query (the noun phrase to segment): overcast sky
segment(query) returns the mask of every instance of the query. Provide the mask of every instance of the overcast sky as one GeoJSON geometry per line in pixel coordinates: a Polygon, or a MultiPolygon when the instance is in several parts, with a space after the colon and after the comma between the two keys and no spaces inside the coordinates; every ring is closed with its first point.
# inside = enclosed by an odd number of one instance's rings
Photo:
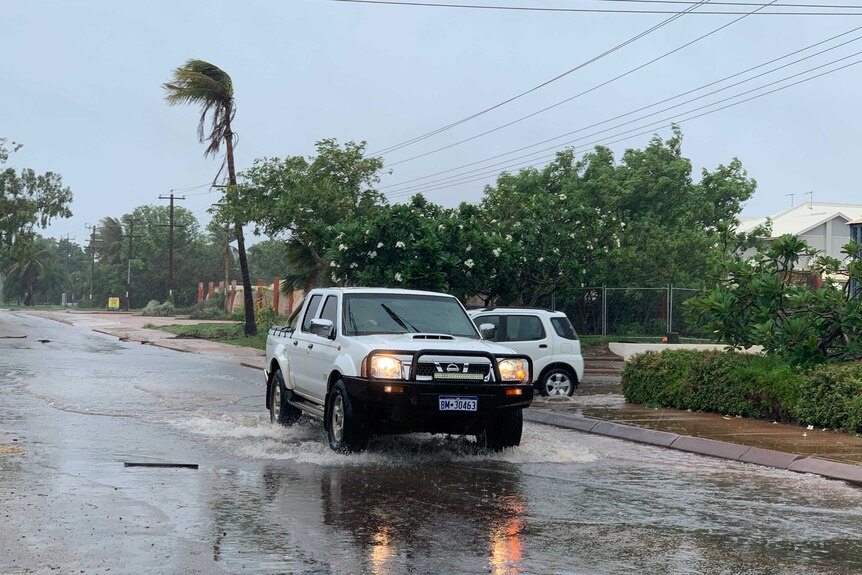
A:
{"type": "MultiPolygon", "coordinates": [[[[323,0],[143,2],[0,0],[4,39],[0,67],[0,136],[25,144],[10,165],[59,172],[74,194],[73,218],[56,222],[46,233],[85,241],[85,226],[105,216],[118,217],[171,191],[211,183],[220,161],[204,158],[196,137],[197,109],[166,106],[161,85],[189,57],[210,61],[232,75],[237,101],[237,169],[248,167],[257,156],[311,155],[318,139],[365,140],[373,152],[436,129],[506,100],[593,58],[669,17],[661,14],[593,14],[453,9],[341,3],[323,0]]],[[[585,127],[671,97],[861,26],[862,12],[858,16],[750,16],[678,52],[595,91],[509,127],[425,157],[394,164],[494,128],[575,95],[649,61],[739,17],[730,15],[687,15],[609,55],[530,94],[426,140],[384,156],[393,171],[381,184],[395,202],[405,199],[403,182],[495,156],[585,127]]],[[[685,155],[693,159],[696,174],[738,156],[759,187],[743,214],[757,217],[779,212],[813,192],[815,201],[862,202],[858,186],[861,64],[682,124],[685,155]]],[[[516,154],[419,181],[430,182],[493,164],[460,179],[484,179],[441,188],[441,182],[428,187],[427,198],[446,205],[479,200],[489,171],[529,160],[512,158],[614,126],[728,85],[729,81],[654,108],[516,154]]],[[[583,140],[580,144],[615,141],[614,135],[671,117],[685,117],[685,111],[862,51],[861,40],[679,108],[583,140]]],[[[684,9],[684,4],[630,4],[582,0],[474,0],[478,3],[519,6],[684,9]]],[[[182,204],[206,222],[206,208],[219,197],[205,187],[188,191],[182,204]]],[[[860,31],[733,80],[739,80],[861,36],[860,31]]],[[[619,156],[626,147],[643,147],[649,134],[610,144],[619,156]]],[[[810,75],[862,59],[862,53],[810,75]]],[[[739,9],[717,5],[703,10],[739,9]]]]}

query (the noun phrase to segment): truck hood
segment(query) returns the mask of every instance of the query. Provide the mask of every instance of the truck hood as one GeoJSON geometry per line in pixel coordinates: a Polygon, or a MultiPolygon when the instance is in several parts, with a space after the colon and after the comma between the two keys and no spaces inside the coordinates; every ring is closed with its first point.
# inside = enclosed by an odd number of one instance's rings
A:
{"type": "Polygon", "coordinates": [[[351,338],[356,343],[367,347],[366,353],[376,349],[387,349],[408,351],[429,350],[447,350],[478,351],[495,354],[514,354],[513,349],[494,343],[483,340],[437,334],[405,333],[407,334],[387,334],[360,336],[355,336],[351,338]]]}

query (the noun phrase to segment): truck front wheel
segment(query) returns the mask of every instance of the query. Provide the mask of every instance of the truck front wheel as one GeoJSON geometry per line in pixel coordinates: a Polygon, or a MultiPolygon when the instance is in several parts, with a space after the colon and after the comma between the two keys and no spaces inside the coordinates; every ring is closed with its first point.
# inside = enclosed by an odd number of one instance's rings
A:
{"type": "Polygon", "coordinates": [[[488,448],[494,451],[500,451],[505,448],[513,447],[519,445],[521,440],[523,424],[522,409],[511,409],[491,416],[485,423],[483,428],[477,436],[477,441],[480,445],[488,448]]]}
{"type": "Polygon", "coordinates": [[[327,429],[330,446],[333,450],[343,453],[361,452],[366,448],[369,438],[369,434],[361,415],[356,412],[352,405],[344,383],[339,379],[332,388],[327,405],[327,429]]]}

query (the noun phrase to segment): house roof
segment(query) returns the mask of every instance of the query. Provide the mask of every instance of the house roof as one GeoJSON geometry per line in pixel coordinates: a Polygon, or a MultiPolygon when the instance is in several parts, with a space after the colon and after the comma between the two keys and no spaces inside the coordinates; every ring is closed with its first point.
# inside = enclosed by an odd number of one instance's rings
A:
{"type": "MultiPolygon", "coordinates": [[[[862,204],[815,202],[805,202],[782,212],[771,217],[772,223],[772,232],[770,237],[775,238],[785,234],[800,235],[826,222],[840,217],[846,224],[852,220],[862,220],[862,204]]],[[[747,232],[766,222],[767,218],[746,219],[741,220],[738,230],[747,232]]]]}

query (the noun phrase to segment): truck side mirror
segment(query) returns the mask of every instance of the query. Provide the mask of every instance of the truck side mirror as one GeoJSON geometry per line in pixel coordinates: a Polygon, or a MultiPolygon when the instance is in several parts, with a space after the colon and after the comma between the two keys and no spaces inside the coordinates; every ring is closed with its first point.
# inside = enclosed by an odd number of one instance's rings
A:
{"type": "Polygon", "coordinates": [[[330,339],[334,339],[334,326],[332,321],[328,319],[312,319],[310,323],[310,332],[313,334],[330,339]]]}
{"type": "Polygon", "coordinates": [[[493,340],[496,334],[496,325],[489,323],[484,323],[479,326],[479,330],[483,338],[487,340],[493,340]]]}

